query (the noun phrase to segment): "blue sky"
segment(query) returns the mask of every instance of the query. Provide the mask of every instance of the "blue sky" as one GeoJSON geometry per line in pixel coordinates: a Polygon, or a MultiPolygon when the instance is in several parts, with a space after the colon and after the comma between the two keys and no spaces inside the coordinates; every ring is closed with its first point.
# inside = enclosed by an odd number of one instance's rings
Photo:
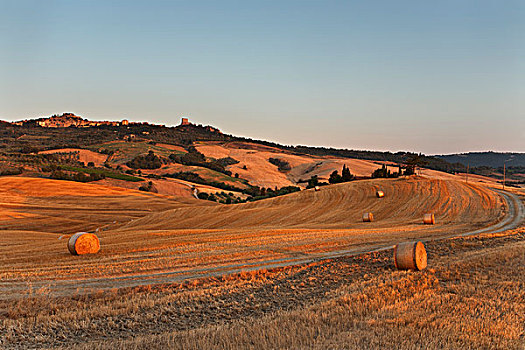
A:
{"type": "Polygon", "coordinates": [[[0,1],[0,119],[17,120],[70,111],[90,119],[131,120],[176,125],[183,114],[198,123],[214,125],[229,133],[288,144],[318,145],[357,149],[420,151],[429,154],[487,150],[525,152],[525,1],[135,1],[0,1]]]}

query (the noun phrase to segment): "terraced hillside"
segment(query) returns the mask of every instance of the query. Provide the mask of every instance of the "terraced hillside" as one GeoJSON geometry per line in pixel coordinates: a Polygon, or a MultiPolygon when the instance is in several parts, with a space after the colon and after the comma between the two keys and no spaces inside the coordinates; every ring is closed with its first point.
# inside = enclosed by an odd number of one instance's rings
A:
{"type": "Polygon", "coordinates": [[[168,282],[247,269],[284,265],[342,253],[365,251],[391,245],[402,240],[430,238],[464,233],[495,223],[503,214],[503,203],[498,194],[484,187],[455,181],[420,178],[358,181],[325,187],[319,192],[308,190],[272,199],[237,205],[223,205],[190,199],[175,200],[168,197],[120,189],[108,190],[101,186],[39,179],[5,178],[0,181],[0,189],[7,193],[0,206],[3,211],[0,275],[2,297],[9,298],[24,292],[44,288],[55,294],[92,291],[144,284],[168,282]],[[94,230],[98,227],[102,248],[98,255],[76,257],[69,255],[65,246],[68,236],[79,230],[94,230]],[[424,226],[421,221],[424,212],[435,212],[437,221],[435,226],[424,226]],[[373,212],[376,219],[373,223],[363,223],[360,216],[367,211],[373,212]],[[384,190],[386,197],[379,199],[374,197],[377,189],[384,190]]]}

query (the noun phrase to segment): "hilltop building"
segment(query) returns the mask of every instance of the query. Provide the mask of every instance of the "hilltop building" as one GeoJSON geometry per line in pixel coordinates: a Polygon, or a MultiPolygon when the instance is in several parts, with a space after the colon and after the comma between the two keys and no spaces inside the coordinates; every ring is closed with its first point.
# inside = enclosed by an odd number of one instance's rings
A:
{"type": "Polygon", "coordinates": [[[36,124],[42,127],[58,128],[65,127],[75,126],[76,127],[83,126],[86,121],[82,118],[71,113],[65,113],[60,116],[56,115],[49,118],[42,118],[36,120],[36,124]]]}
{"type": "Polygon", "coordinates": [[[219,129],[209,126],[207,126],[205,127],[207,131],[212,132],[218,133],[222,133],[219,129]]]}
{"type": "Polygon", "coordinates": [[[48,118],[41,118],[34,120],[25,120],[13,123],[16,125],[22,125],[33,122],[37,125],[42,127],[53,128],[81,127],[111,126],[118,126],[122,123],[114,121],[90,121],[72,113],[65,113],[61,115],[54,115],[48,118]]]}
{"type": "MultiPolygon", "coordinates": [[[[13,126],[39,126],[45,128],[66,128],[70,127],[83,128],[106,126],[116,127],[123,126],[128,126],[128,130],[132,126],[152,126],[164,128],[167,126],[160,124],[151,124],[147,122],[131,122],[126,119],[119,121],[91,121],[83,118],[72,113],[64,113],[61,115],[54,115],[50,117],[43,117],[35,119],[28,119],[12,122],[4,122],[5,124],[13,126]]],[[[180,126],[191,126],[203,128],[208,132],[221,133],[220,130],[210,126],[197,125],[190,122],[188,117],[182,117],[181,120],[180,126]]],[[[140,131],[141,133],[146,134],[148,133],[140,131]]]]}

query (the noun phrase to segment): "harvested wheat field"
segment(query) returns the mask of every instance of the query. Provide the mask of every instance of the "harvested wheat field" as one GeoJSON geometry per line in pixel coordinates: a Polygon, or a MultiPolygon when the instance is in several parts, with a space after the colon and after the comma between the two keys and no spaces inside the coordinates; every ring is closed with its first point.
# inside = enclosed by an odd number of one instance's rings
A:
{"type": "Polygon", "coordinates": [[[392,264],[392,250],[343,257],[304,264],[201,279],[187,282],[121,289],[73,297],[50,297],[48,290],[44,288],[14,302],[1,300],[0,345],[6,348],[112,349],[201,349],[224,348],[253,349],[342,349],[389,349],[457,349],[462,348],[523,349],[525,330],[525,228],[498,234],[484,234],[462,238],[433,241],[426,244],[432,266],[420,272],[398,271],[392,264]]]}
{"type": "Polygon", "coordinates": [[[4,297],[27,289],[29,284],[34,288],[46,287],[58,295],[75,291],[89,292],[117,287],[174,281],[235,271],[245,268],[251,269],[290,264],[322,257],[389,247],[400,241],[417,239],[421,240],[448,235],[457,235],[495,224],[504,214],[504,202],[498,194],[486,188],[453,181],[433,180],[420,178],[408,179],[359,181],[325,187],[320,191],[308,190],[277,198],[237,205],[223,205],[192,199],[174,199],[142,192],[67,182],[61,187],[58,181],[12,178],[0,184],[0,189],[10,187],[16,202],[3,204],[10,210],[29,216],[2,222],[4,241],[2,246],[3,266],[0,276],[4,282],[1,288],[4,297]],[[101,245],[101,251],[95,256],[72,258],[59,237],[81,231],[97,231],[101,245]],[[427,212],[436,213],[437,225],[424,226],[420,218],[427,212]],[[362,212],[374,212],[374,222],[362,222],[362,212]],[[378,201],[375,194],[379,187],[390,195],[378,201]],[[37,188],[23,189],[26,182],[37,188]]]}
{"type": "Polygon", "coordinates": [[[9,348],[24,344],[30,347],[70,346],[86,342],[85,348],[148,348],[168,344],[174,348],[197,348],[224,347],[238,336],[240,327],[248,331],[239,338],[239,347],[274,348],[310,347],[358,348],[370,340],[373,347],[380,348],[390,344],[393,334],[402,348],[411,348],[411,344],[433,347],[484,346],[500,336],[506,348],[516,348],[523,339],[522,318],[509,316],[499,328],[487,328],[492,316],[492,305],[476,311],[485,293],[470,302],[460,298],[469,291],[491,281],[468,267],[477,262],[489,273],[500,276],[495,288],[510,288],[508,293],[492,293],[493,303],[516,313],[521,305],[511,301],[523,296],[523,281],[513,280],[509,264],[501,264],[502,259],[520,264],[523,253],[523,229],[507,231],[523,222],[523,205],[515,195],[499,193],[487,187],[455,181],[417,177],[357,181],[303,191],[271,199],[236,205],[223,205],[194,199],[158,195],[120,188],[53,180],[5,177],[0,180],[0,189],[5,195],[0,203],[0,209],[6,219],[1,221],[0,303],[6,311],[0,314],[1,345],[9,348]],[[398,272],[393,263],[393,245],[412,240],[424,241],[428,252],[429,267],[422,272],[398,272]],[[80,231],[95,232],[100,241],[100,252],[73,257],[66,248],[69,236],[80,231]],[[459,329],[446,322],[452,307],[472,309],[479,318],[459,329]],[[407,335],[411,327],[423,328],[419,337],[410,342],[395,331],[402,324],[407,335]],[[421,219],[427,211],[436,214],[436,225],[424,225],[421,219]],[[488,325],[476,329],[481,338],[463,337],[477,327],[477,322],[488,325]],[[362,212],[374,212],[374,222],[362,222],[362,212]],[[484,238],[442,239],[469,234],[484,238]],[[378,188],[389,195],[379,199],[375,196],[378,188]],[[488,236],[482,232],[505,231],[498,236],[488,236]],[[315,329],[322,329],[322,335],[312,338],[315,329]],[[451,301],[449,309],[438,306],[451,301]],[[423,315],[429,310],[436,310],[428,316],[423,315]]]}

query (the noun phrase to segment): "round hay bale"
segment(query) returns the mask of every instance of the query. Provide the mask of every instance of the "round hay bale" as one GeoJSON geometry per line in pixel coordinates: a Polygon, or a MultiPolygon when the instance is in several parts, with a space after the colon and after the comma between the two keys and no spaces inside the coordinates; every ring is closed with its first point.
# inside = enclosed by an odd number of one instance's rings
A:
{"type": "Polygon", "coordinates": [[[376,194],[377,198],[381,198],[384,197],[384,192],[379,190],[376,192],[376,194]]]}
{"type": "Polygon", "coordinates": [[[70,237],[68,244],[68,249],[72,255],[93,254],[97,253],[100,249],[100,243],[98,238],[95,234],[83,232],[79,232],[70,237]]]}
{"type": "Polygon", "coordinates": [[[397,269],[404,270],[417,270],[417,271],[425,269],[427,265],[427,255],[426,250],[423,243],[419,241],[415,242],[409,242],[397,244],[394,248],[394,262],[397,269]]]}
{"type": "Polygon", "coordinates": [[[320,187],[319,186],[315,186],[315,191],[320,191],[320,187]]]}
{"type": "Polygon", "coordinates": [[[372,222],[373,220],[373,214],[370,212],[366,213],[364,213],[363,216],[363,222],[372,222]]]}
{"type": "Polygon", "coordinates": [[[435,224],[435,218],[433,213],[426,213],[425,215],[424,213],[423,222],[425,224],[431,225],[435,224]]]}

